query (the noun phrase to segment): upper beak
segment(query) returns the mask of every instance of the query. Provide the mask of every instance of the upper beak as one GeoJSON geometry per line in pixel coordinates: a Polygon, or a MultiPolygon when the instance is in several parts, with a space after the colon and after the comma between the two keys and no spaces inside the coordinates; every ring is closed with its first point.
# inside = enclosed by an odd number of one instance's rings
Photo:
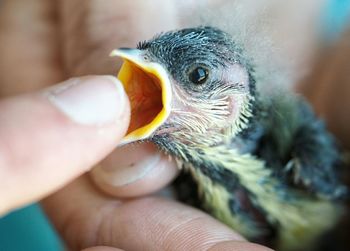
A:
{"type": "Polygon", "coordinates": [[[131,118],[129,128],[126,136],[122,139],[121,144],[124,144],[148,138],[163,124],[170,114],[172,93],[171,91],[171,87],[167,72],[162,65],[154,62],[150,62],[145,56],[144,51],[136,49],[121,48],[112,51],[110,56],[118,56],[123,58],[124,62],[118,74],[118,78],[122,83],[129,98],[131,109],[131,118]]]}

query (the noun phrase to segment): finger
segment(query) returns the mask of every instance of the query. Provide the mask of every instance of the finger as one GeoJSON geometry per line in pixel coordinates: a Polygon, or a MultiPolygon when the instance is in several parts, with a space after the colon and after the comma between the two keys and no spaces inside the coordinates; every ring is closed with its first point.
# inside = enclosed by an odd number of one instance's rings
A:
{"type": "MultiPolygon", "coordinates": [[[[80,0],[76,1],[66,1],[60,1],[63,38],[63,60],[66,68],[73,76],[88,73],[116,73],[117,67],[115,60],[108,57],[111,50],[117,47],[126,46],[135,46],[137,42],[151,37],[158,32],[176,27],[177,23],[175,7],[173,1],[166,1],[156,0],[157,9],[142,0],[132,1],[116,1],[112,0],[100,1],[93,0],[89,1],[80,0]],[[159,22],[163,16],[165,21],[159,22]]],[[[173,163],[169,162],[167,158],[156,151],[155,146],[139,146],[117,150],[105,161],[93,171],[93,176],[98,186],[107,192],[116,196],[123,197],[138,196],[152,192],[168,184],[174,177],[178,171],[173,163]]]]}
{"type": "Polygon", "coordinates": [[[125,250],[211,250],[221,250],[220,247],[224,247],[228,250],[243,250],[266,251],[270,249],[252,244],[247,244],[243,238],[224,225],[203,212],[177,202],[153,197],[120,202],[108,197],[104,197],[93,188],[86,176],[83,176],[44,201],[44,207],[56,227],[71,248],[75,250],[90,246],[103,245],[121,248],[125,250]],[[65,210],[61,210],[58,205],[64,205],[65,210]]]}
{"type": "Polygon", "coordinates": [[[120,249],[111,247],[101,246],[95,246],[97,247],[92,247],[81,250],[82,251],[123,251],[120,249]]]}
{"type": "MultiPolygon", "coordinates": [[[[122,205],[115,210],[116,217],[112,218],[112,227],[115,234],[110,240],[113,246],[118,246],[127,250],[142,250],[142,248],[149,250],[209,250],[219,244],[224,242],[231,241],[226,247],[231,247],[231,250],[236,250],[236,247],[242,246],[241,242],[245,240],[226,226],[207,215],[197,210],[173,201],[156,198],[147,198],[138,200],[131,201],[122,205]],[[134,236],[138,236],[139,243],[133,242],[134,236]],[[119,229],[114,229],[117,225],[119,229]]],[[[112,229],[105,225],[101,226],[102,231],[107,231],[103,234],[109,233],[112,229]]],[[[266,249],[256,249],[259,250],[268,250],[266,249]]]]}
{"type": "Polygon", "coordinates": [[[100,77],[89,77],[72,79],[43,92],[33,93],[6,99],[0,101],[0,197],[3,201],[0,205],[0,214],[4,212],[39,198],[60,187],[87,170],[99,161],[115,148],[127,129],[129,121],[129,105],[128,100],[119,81],[113,77],[102,76],[100,77]]]}
{"type": "Polygon", "coordinates": [[[96,185],[109,194],[121,198],[140,196],[152,193],[160,189],[170,183],[175,178],[179,171],[175,163],[167,156],[159,152],[159,151],[152,143],[147,143],[143,144],[133,145],[118,148],[95,168],[91,171],[91,175],[96,185]]]}
{"type": "Polygon", "coordinates": [[[210,251],[233,251],[231,250],[238,251],[272,251],[272,249],[256,244],[247,242],[228,241],[224,242],[226,241],[217,243],[209,249],[207,250],[210,251]]]}
{"type": "Polygon", "coordinates": [[[0,96],[7,96],[39,89],[50,84],[56,83],[62,80],[62,76],[61,61],[59,55],[59,33],[57,22],[57,10],[55,1],[39,0],[1,0],[0,18],[0,96]]]}
{"type": "Polygon", "coordinates": [[[69,1],[71,0],[64,0],[59,2],[63,39],[63,63],[71,75],[77,75],[89,73],[100,74],[111,74],[116,72],[116,60],[108,57],[112,49],[124,46],[135,46],[139,41],[151,38],[155,34],[165,30],[173,29],[177,26],[176,11],[176,1],[170,1],[154,0],[151,5],[148,2],[140,0],[130,1],[123,1],[107,0],[103,1],[93,0],[89,1],[83,0],[69,1]]]}
{"type": "Polygon", "coordinates": [[[349,75],[350,63],[349,59],[350,55],[350,28],[343,35],[342,39],[338,41],[336,45],[323,52],[318,58],[309,77],[304,80],[299,87],[299,89],[310,101],[314,105],[315,111],[324,118],[330,130],[335,133],[339,140],[345,147],[350,148],[350,134],[348,129],[350,121],[350,110],[346,108],[350,107],[350,101],[348,97],[350,92],[350,73],[349,75]]]}

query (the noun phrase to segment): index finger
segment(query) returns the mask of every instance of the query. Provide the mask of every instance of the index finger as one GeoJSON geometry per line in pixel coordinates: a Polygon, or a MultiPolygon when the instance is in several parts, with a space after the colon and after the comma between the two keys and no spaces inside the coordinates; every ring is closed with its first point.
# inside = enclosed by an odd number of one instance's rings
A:
{"type": "Polygon", "coordinates": [[[122,202],[101,194],[91,186],[89,180],[85,175],[44,201],[44,207],[58,230],[67,241],[68,246],[75,250],[98,245],[116,247],[126,250],[224,250],[266,251],[270,249],[254,244],[246,242],[242,237],[223,224],[206,214],[198,210],[171,200],[155,197],[132,200],[122,202]],[[61,209],[64,204],[65,210],[61,209]]]}

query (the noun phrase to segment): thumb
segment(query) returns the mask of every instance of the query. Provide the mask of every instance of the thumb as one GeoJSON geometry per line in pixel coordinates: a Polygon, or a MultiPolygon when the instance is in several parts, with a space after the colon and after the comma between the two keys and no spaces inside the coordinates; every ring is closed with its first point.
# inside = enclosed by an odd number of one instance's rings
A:
{"type": "Polygon", "coordinates": [[[128,127],[130,113],[129,102],[121,84],[116,78],[109,76],[91,76],[71,79],[44,91],[22,95],[0,100],[0,196],[1,200],[0,207],[0,215],[14,208],[41,198],[49,193],[54,191],[86,171],[113,150],[124,135],[128,127]]]}

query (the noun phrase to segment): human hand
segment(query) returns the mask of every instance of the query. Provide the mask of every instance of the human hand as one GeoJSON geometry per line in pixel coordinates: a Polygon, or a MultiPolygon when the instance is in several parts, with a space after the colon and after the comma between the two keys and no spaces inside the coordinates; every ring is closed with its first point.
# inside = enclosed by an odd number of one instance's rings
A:
{"type": "Polygon", "coordinates": [[[105,76],[74,78],[46,89],[6,98],[0,100],[0,154],[0,182],[1,186],[0,195],[2,202],[0,206],[0,215],[15,208],[42,198],[85,172],[93,165],[114,149],[119,141],[124,135],[128,127],[130,113],[129,102],[121,84],[116,78],[105,76]]]}
{"type": "Polygon", "coordinates": [[[311,73],[298,87],[298,90],[304,94],[310,101],[313,105],[316,111],[326,122],[329,129],[335,134],[342,145],[348,149],[350,148],[350,135],[349,131],[350,117],[350,99],[348,98],[350,93],[350,74],[349,76],[350,63],[349,59],[350,55],[350,29],[349,27],[338,42],[327,49],[322,51],[319,56],[315,58],[315,64],[311,73]]]}
{"type": "MultiPolygon", "coordinates": [[[[1,92],[3,96],[45,87],[62,79],[67,75],[76,76],[88,74],[110,74],[114,72],[115,64],[106,57],[113,48],[132,44],[159,31],[175,28],[178,24],[174,12],[180,7],[174,2],[158,1],[151,6],[142,1],[88,1],[78,0],[74,1],[12,0],[3,2],[0,32],[0,74],[1,92]]],[[[124,99],[117,97],[117,89],[104,77],[93,80],[86,91],[72,87],[84,101],[101,97],[105,101],[96,108],[92,104],[101,102],[88,102],[89,118],[81,120],[81,112],[87,109],[80,106],[77,98],[69,94],[72,89],[57,93],[58,87],[4,100],[0,105],[4,105],[5,110],[1,109],[1,133],[1,142],[8,142],[3,146],[13,150],[2,151],[4,171],[1,176],[6,184],[2,192],[8,203],[3,211],[42,197],[62,186],[70,180],[87,170],[115,147],[126,129],[128,117],[128,103],[124,103],[125,111],[116,103],[124,99]],[[119,112],[120,117],[105,124],[98,122],[89,116],[115,115],[119,112]],[[59,100],[60,95],[68,97],[68,104],[79,109],[77,113],[59,100]],[[87,95],[88,90],[97,93],[102,95],[87,95]],[[103,88],[110,94],[95,90],[103,88]]],[[[228,228],[204,213],[170,200],[154,197],[118,200],[97,190],[87,175],[84,175],[43,201],[45,209],[69,247],[76,249],[100,245],[123,248],[127,250],[233,250],[268,250],[257,245],[248,243],[228,228]]],[[[111,179],[100,179],[98,183],[111,193],[122,199],[143,195],[159,189],[170,181],[177,174],[177,169],[151,145],[140,145],[134,152],[138,152],[137,168],[129,167],[119,159],[121,150],[117,150],[95,170],[109,172],[111,179]],[[150,166],[144,163],[156,158],[159,163],[150,166]]],[[[84,83],[75,86],[88,86],[84,83]]],[[[104,176],[97,174],[95,178],[104,176]]]]}

